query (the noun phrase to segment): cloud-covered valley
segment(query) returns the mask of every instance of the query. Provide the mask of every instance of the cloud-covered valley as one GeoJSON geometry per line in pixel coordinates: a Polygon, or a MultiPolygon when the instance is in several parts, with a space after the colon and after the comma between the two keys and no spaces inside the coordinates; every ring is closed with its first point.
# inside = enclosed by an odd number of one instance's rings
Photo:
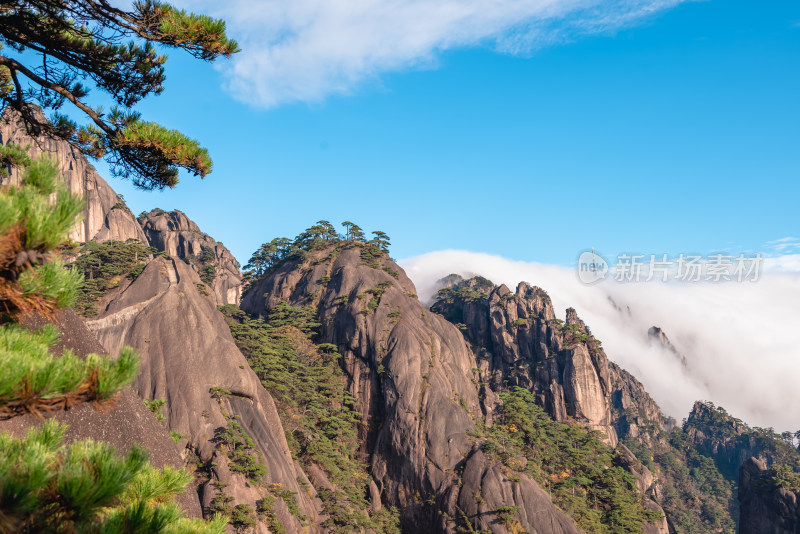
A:
{"type": "MultiPolygon", "coordinates": [[[[421,298],[428,298],[434,293],[436,281],[452,272],[466,276],[481,274],[497,284],[503,283],[513,290],[518,282],[525,281],[544,288],[551,297],[558,316],[563,319],[566,308],[573,307],[601,341],[609,357],[636,376],[668,415],[680,420],[687,416],[694,400],[710,400],[751,425],[794,431],[800,428],[800,389],[796,386],[800,372],[800,334],[798,306],[800,299],[800,273],[772,268],[754,282],[696,283],[620,283],[608,280],[595,285],[585,285],[578,280],[574,269],[558,266],[508,260],[501,257],[464,251],[439,251],[407,259],[399,262],[415,283],[421,298]],[[652,326],[661,327],[673,344],[687,359],[689,367],[685,369],[675,354],[650,340],[647,330],[652,326]]],[[[767,261],[767,266],[794,265],[794,262],[767,261]]]]}

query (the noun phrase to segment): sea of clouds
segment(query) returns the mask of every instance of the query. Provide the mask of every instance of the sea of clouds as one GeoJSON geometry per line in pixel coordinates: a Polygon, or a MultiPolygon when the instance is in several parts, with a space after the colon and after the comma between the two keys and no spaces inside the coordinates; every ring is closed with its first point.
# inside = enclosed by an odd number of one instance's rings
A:
{"type": "Polygon", "coordinates": [[[573,307],[603,344],[608,357],[638,378],[666,414],[680,421],[687,416],[695,400],[710,400],[751,425],[796,431],[800,426],[800,255],[788,255],[767,259],[758,280],[739,282],[615,282],[612,276],[594,285],[582,284],[575,268],[510,260],[499,256],[456,250],[443,250],[399,261],[416,285],[420,298],[429,302],[436,290],[438,280],[452,272],[467,277],[478,274],[514,290],[521,280],[544,288],[551,297],[558,317],[564,318],[566,308],[573,307]],[[651,326],[661,327],[672,343],[687,358],[687,367],[671,352],[649,338],[648,331],[651,326]]]}

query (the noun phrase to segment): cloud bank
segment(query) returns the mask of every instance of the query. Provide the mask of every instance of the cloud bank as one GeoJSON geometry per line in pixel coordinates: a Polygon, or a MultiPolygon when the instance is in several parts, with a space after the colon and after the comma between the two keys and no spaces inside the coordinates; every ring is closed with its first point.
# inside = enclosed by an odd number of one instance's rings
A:
{"type": "Polygon", "coordinates": [[[593,285],[582,284],[572,268],[526,262],[519,262],[485,254],[449,250],[431,253],[400,261],[401,265],[415,283],[421,298],[432,296],[437,280],[450,273],[483,275],[497,284],[504,283],[513,290],[518,282],[525,281],[544,288],[551,296],[558,317],[564,318],[566,308],[573,307],[601,341],[610,359],[636,376],[665,412],[679,421],[687,416],[695,400],[710,400],[751,425],[794,431],[800,429],[800,334],[798,306],[800,299],[800,272],[781,270],[783,264],[795,268],[796,262],[771,261],[772,266],[757,282],[699,283],[617,283],[609,280],[593,285]],[[652,326],[660,326],[688,362],[688,370],[684,368],[674,354],[649,341],[647,331],[652,326]]]}
{"type": "Polygon", "coordinates": [[[265,108],[296,101],[313,102],[332,94],[349,93],[366,80],[374,79],[383,73],[434,64],[440,52],[463,47],[488,46],[501,52],[517,54],[590,34],[608,32],[636,23],[649,16],[686,0],[314,0],[231,0],[224,2],[205,0],[178,0],[178,6],[223,18],[228,23],[228,33],[239,41],[243,51],[220,67],[226,70],[229,90],[240,100],[265,108]]]}

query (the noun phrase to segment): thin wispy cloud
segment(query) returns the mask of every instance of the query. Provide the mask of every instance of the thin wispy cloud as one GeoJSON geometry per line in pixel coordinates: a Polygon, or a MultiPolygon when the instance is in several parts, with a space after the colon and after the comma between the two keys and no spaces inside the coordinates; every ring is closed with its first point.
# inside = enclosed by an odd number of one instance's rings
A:
{"type": "Polygon", "coordinates": [[[399,262],[415,283],[421,299],[432,296],[437,280],[451,272],[466,275],[481,274],[498,284],[504,283],[513,290],[518,282],[525,281],[544,288],[552,298],[557,315],[563,318],[566,307],[573,307],[601,341],[610,359],[634,374],[667,414],[679,420],[687,416],[694,400],[711,400],[751,424],[795,431],[800,420],[800,393],[796,381],[800,368],[797,349],[800,344],[797,304],[800,299],[800,264],[795,256],[775,257],[773,265],[755,282],[689,283],[619,283],[609,280],[593,285],[581,284],[574,268],[509,260],[498,256],[453,250],[434,252],[399,262]],[[649,340],[647,332],[651,326],[660,326],[688,361],[688,369],[669,351],[649,340]]]}
{"type": "Polygon", "coordinates": [[[783,238],[767,242],[767,247],[773,250],[778,253],[785,253],[789,251],[800,251],[800,239],[793,237],[785,237],[783,238]]]}
{"type": "Polygon", "coordinates": [[[240,41],[242,52],[220,67],[226,70],[228,88],[236,98],[259,107],[270,108],[284,103],[320,101],[330,94],[349,94],[366,81],[377,79],[382,74],[436,63],[437,56],[443,51],[474,46],[490,47],[500,52],[518,54],[586,35],[613,31],[633,24],[686,0],[442,0],[234,0],[223,2],[178,0],[184,7],[222,17],[227,21],[230,34],[240,41]]]}

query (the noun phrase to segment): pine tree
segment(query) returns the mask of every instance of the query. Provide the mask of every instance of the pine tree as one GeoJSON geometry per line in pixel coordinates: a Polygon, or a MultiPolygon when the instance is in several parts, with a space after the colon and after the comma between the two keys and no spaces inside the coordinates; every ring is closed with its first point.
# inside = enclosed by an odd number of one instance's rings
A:
{"type": "Polygon", "coordinates": [[[65,139],[88,156],[108,158],[116,175],[132,179],[135,184],[145,189],[171,187],[177,184],[179,167],[202,178],[211,171],[212,162],[205,148],[179,132],[145,120],[130,108],[142,99],[163,90],[165,55],[158,54],[153,44],[179,48],[204,61],[212,61],[221,56],[227,57],[238,51],[237,43],[226,36],[224,21],[183,11],[158,0],[137,0],[130,10],[121,9],[104,0],[9,0],[3,2],[0,13],[0,102],[3,108],[11,107],[33,136],[45,134],[65,139]],[[88,104],[85,98],[92,86],[106,93],[115,104],[107,113],[88,104]],[[79,125],[59,111],[68,100],[89,122],[79,125]],[[39,109],[53,110],[52,124],[39,109]]]}
{"type": "Polygon", "coordinates": [[[389,236],[385,233],[381,231],[373,231],[372,233],[375,237],[369,242],[378,247],[383,251],[388,253],[388,248],[390,244],[390,240],[389,236]]]}
{"type": "MultiPolygon", "coordinates": [[[[45,160],[31,162],[17,147],[0,147],[0,161],[25,167],[20,184],[0,187],[0,311],[0,421],[29,413],[41,416],[85,402],[106,403],[138,374],[138,353],[127,347],[115,358],[91,354],[83,359],[66,350],[58,358],[50,352],[59,335],[52,325],[33,333],[16,322],[31,311],[50,318],[59,307],[71,305],[82,277],[77,270],[65,268],[57,256],[82,209],[83,201],[58,181],[56,164],[45,160]]],[[[168,468],[156,470],[147,463],[147,451],[135,446],[125,455],[117,455],[109,445],[88,440],[62,445],[65,427],[50,420],[19,439],[0,432],[0,533],[55,532],[119,533],[126,532],[173,532],[224,533],[226,520],[217,517],[213,522],[183,519],[173,498],[192,478],[184,472],[168,468]]]]}

